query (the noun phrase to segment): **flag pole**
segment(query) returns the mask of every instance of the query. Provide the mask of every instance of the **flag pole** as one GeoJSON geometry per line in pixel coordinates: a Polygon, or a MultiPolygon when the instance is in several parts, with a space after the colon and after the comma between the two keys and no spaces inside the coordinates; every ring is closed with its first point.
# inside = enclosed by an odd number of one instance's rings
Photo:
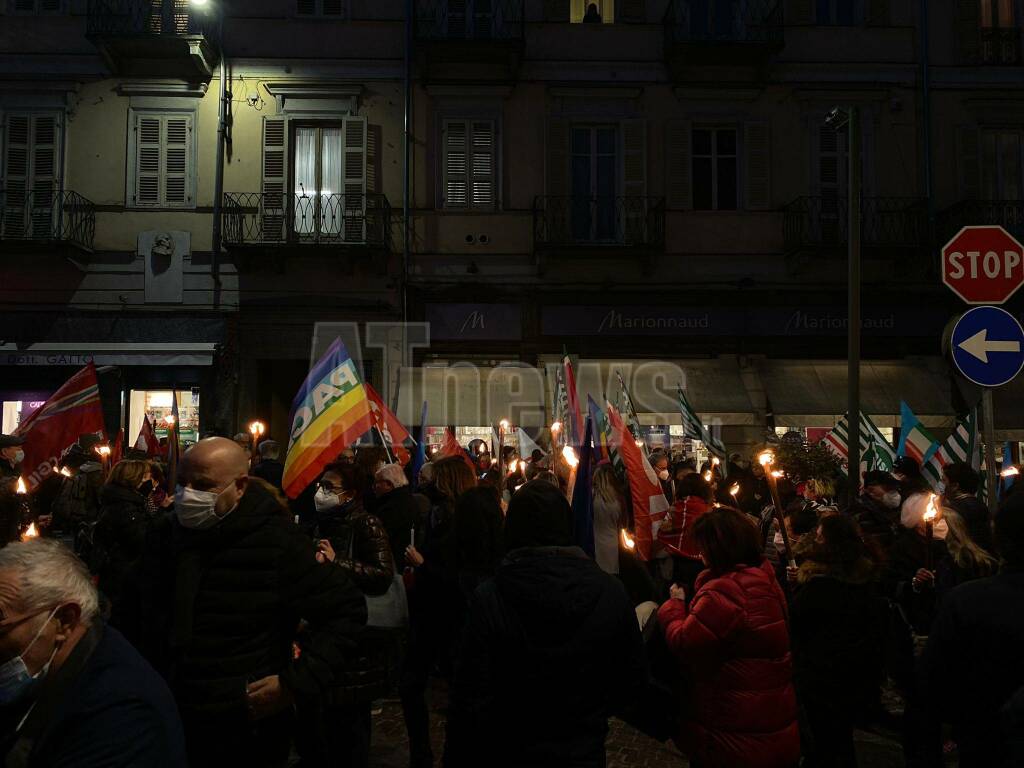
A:
{"type": "Polygon", "coordinates": [[[388,463],[396,463],[396,460],[386,439],[379,425],[375,424],[373,428],[377,433],[386,452],[388,459],[388,463]]]}

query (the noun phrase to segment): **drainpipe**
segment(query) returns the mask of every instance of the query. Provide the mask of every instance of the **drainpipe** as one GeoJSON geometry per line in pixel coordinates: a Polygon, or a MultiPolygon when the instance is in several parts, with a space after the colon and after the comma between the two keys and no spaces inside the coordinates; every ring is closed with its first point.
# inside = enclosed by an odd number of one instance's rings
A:
{"type": "Polygon", "coordinates": [[[406,0],[405,34],[404,112],[403,163],[403,235],[402,298],[402,323],[408,322],[408,288],[411,240],[410,225],[411,191],[411,122],[412,100],[412,55],[414,0],[406,0]]]}
{"type": "Polygon", "coordinates": [[[920,40],[922,103],[922,111],[924,191],[926,199],[928,222],[928,237],[929,255],[935,242],[936,228],[936,215],[933,196],[932,142],[932,122],[930,102],[929,35],[928,0],[920,0],[920,40]]]}
{"type": "Polygon", "coordinates": [[[213,207],[212,250],[211,270],[214,283],[214,307],[220,307],[221,281],[219,272],[222,240],[222,211],[226,133],[227,90],[226,79],[227,70],[224,53],[222,48],[219,66],[219,88],[217,141],[215,167],[215,183],[213,207]]]}

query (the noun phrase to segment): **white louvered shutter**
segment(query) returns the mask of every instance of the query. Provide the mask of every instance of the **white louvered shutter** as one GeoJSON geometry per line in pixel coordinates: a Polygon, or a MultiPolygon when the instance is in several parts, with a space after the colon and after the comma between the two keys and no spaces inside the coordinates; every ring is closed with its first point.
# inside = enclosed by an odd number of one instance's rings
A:
{"type": "Polygon", "coordinates": [[[134,204],[138,206],[158,206],[160,202],[161,143],[162,123],[160,116],[139,114],[136,118],[136,166],[134,204]]]}
{"type": "Polygon", "coordinates": [[[472,121],[470,125],[470,143],[471,159],[470,168],[471,196],[470,205],[473,209],[494,210],[496,202],[496,147],[495,126],[493,121],[472,121]]]}
{"type": "Polygon", "coordinates": [[[666,194],[668,207],[674,209],[692,209],[691,157],[691,125],[689,121],[677,120],[669,122],[666,126],[666,194]]]}
{"type": "Polygon", "coordinates": [[[192,205],[191,174],[192,119],[190,115],[164,117],[164,148],[163,197],[162,204],[171,207],[192,205]]]}
{"type": "Polygon", "coordinates": [[[298,15],[316,15],[316,0],[297,0],[296,11],[298,15]]]}
{"type": "Polygon", "coordinates": [[[322,16],[339,18],[344,16],[344,0],[322,0],[322,16]]]}
{"type": "Polygon", "coordinates": [[[286,211],[291,209],[291,196],[287,191],[288,153],[288,125],[286,117],[265,117],[263,125],[263,152],[262,169],[261,240],[267,242],[283,242],[286,238],[286,211]]]}
{"type": "Polygon", "coordinates": [[[4,197],[3,228],[5,237],[19,238],[24,236],[26,227],[26,210],[28,191],[31,117],[27,115],[12,115],[7,116],[6,127],[6,155],[4,165],[4,197]]]}
{"type": "Polygon", "coordinates": [[[135,120],[136,146],[135,186],[133,204],[138,207],[190,207],[193,203],[193,116],[188,114],[162,115],[138,112],[135,120]]]}
{"type": "Polygon", "coordinates": [[[55,220],[55,204],[54,200],[58,190],[58,178],[57,163],[59,147],[57,118],[53,115],[37,115],[32,118],[31,183],[32,189],[31,216],[33,237],[46,238],[54,233],[53,227],[55,220]]]}
{"type": "Polygon", "coordinates": [[[366,169],[367,147],[367,126],[366,119],[362,117],[349,117],[344,119],[343,171],[344,215],[345,219],[344,232],[344,240],[351,242],[366,242],[366,169]]]}
{"type": "Polygon", "coordinates": [[[445,122],[443,133],[443,187],[443,203],[445,208],[466,208],[469,204],[469,140],[466,120],[450,120],[445,122]]]}

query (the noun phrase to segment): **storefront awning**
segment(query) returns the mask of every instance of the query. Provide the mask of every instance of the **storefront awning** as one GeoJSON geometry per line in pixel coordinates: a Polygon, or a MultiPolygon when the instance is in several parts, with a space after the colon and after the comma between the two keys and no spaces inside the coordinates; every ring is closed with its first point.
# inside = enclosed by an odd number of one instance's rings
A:
{"type": "MultiPolygon", "coordinates": [[[[951,383],[944,361],[937,357],[907,360],[862,362],[860,369],[861,385],[861,408],[879,427],[891,427],[898,423],[901,400],[905,400],[926,425],[936,427],[952,427],[956,416],[952,406],[951,383]]],[[[762,364],[761,377],[778,426],[833,426],[836,418],[847,411],[847,362],[842,361],[767,360],[762,364]]]]}
{"type": "Polygon", "coordinates": [[[176,342],[114,343],[57,343],[41,342],[20,347],[14,344],[0,344],[0,366],[84,366],[91,362],[98,366],[107,365],[122,366],[212,366],[217,345],[211,342],[199,342],[183,343],[176,342]]]}

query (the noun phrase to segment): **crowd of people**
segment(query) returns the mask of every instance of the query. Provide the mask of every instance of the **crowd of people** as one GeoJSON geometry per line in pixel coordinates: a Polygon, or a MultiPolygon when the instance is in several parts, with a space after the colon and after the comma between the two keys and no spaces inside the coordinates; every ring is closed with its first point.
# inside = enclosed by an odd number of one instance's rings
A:
{"type": "Polygon", "coordinates": [[[610,462],[598,463],[592,478],[592,536],[572,508],[572,473],[558,455],[481,447],[427,461],[415,475],[378,445],[343,450],[295,500],[281,494],[281,450],[270,439],[253,448],[244,435],[202,438],[174,466],[132,453],[110,468],[97,461],[94,436],[82,436],[34,495],[17,494],[21,438],[0,435],[0,440],[0,695],[0,754],[18,766],[368,766],[375,701],[398,697],[408,733],[410,766],[604,767],[609,717],[619,717],[657,740],[672,740],[693,767],[856,766],[855,728],[884,728],[901,735],[907,766],[939,766],[954,752],[964,767],[1024,766],[1024,620],[1015,607],[1024,604],[1024,494],[1007,493],[994,516],[978,498],[979,475],[965,463],[945,467],[942,495],[932,494],[913,459],[901,458],[892,472],[866,471],[851,504],[840,504],[843,476],[783,477],[777,483],[779,510],[758,461],[697,462],[656,450],[648,459],[672,507],[655,532],[653,557],[641,561],[629,532],[635,527],[628,482],[610,462]],[[437,677],[448,682],[443,754],[434,754],[428,693],[437,677]],[[883,690],[897,692],[901,711],[883,704],[883,690]]]}

